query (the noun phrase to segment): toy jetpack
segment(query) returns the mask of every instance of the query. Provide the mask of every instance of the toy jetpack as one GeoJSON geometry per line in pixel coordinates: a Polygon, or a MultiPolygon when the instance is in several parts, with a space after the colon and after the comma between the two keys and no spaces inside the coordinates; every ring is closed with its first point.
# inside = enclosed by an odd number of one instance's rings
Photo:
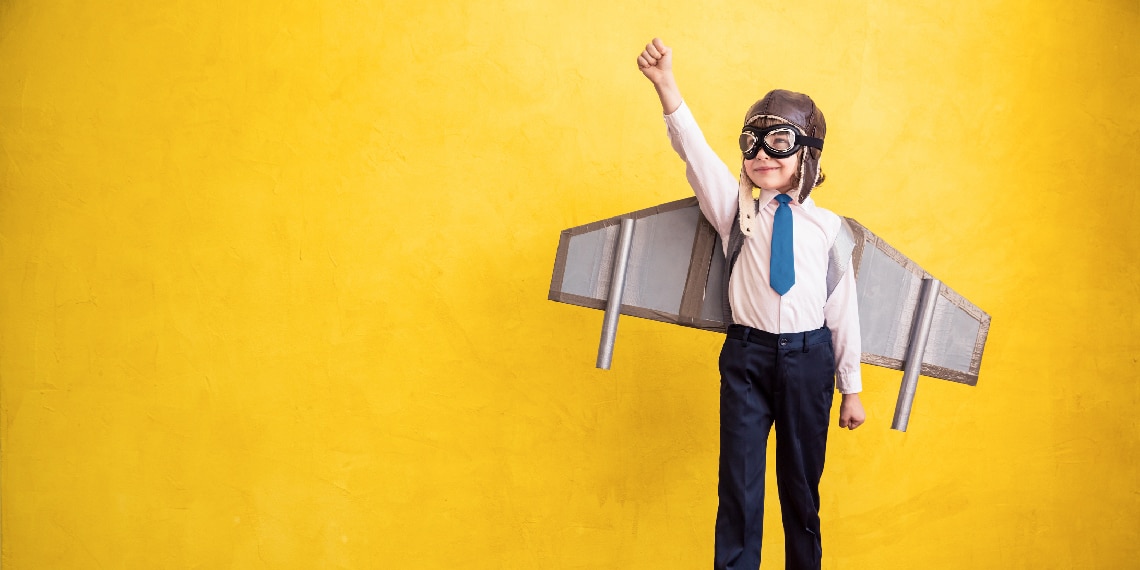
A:
{"type": "MultiPolygon", "coordinates": [[[[549,294],[551,300],[605,311],[596,367],[610,369],[619,313],[627,315],[724,333],[722,273],[725,261],[718,235],[700,212],[696,198],[688,198],[561,231],[549,294]]],[[[919,375],[975,386],[977,381],[991,317],[851,218],[843,218],[847,235],[853,242],[850,267],[855,270],[860,322],[863,363],[904,371],[892,428],[905,432],[919,375]]]]}

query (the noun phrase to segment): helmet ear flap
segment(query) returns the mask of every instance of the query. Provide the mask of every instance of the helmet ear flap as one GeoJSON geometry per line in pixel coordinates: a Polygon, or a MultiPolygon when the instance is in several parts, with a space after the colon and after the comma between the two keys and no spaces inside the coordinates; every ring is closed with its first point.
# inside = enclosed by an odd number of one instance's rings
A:
{"type": "Polygon", "coordinates": [[[751,215],[756,212],[757,205],[753,195],[754,184],[748,176],[742,163],[739,180],[738,191],[738,222],[741,232],[747,236],[751,236],[755,230],[755,216],[751,215]]]}
{"type": "Polygon", "coordinates": [[[809,196],[813,189],[823,181],[823,175],[819,163],[819,156],[812,156],[820,151],[813,149],[805,149],[810,152],[805,152],[802,156],[799,177],[799,200],[801,203],[809,196]]]}
{"type": "Polygon", "coordinates": [[[811,191],[812,185],[806,181],[809,179],[808,165],[810,153],[805,151],[801,156],[799,173],[798,178],[798,184],[799,202],[803,203],[811,191]]]}

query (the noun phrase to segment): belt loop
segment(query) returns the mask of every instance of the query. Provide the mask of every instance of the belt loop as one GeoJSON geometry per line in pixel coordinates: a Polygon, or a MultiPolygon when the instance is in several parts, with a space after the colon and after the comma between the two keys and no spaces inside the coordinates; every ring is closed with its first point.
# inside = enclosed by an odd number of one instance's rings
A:
{"type": "Polygon", "coordinates": [[[807,353],[809,352],[808,347],[808,336],[807,332],[803,332],[803,346],[802,351],[803,353],[807,353]]]}
{"type": "Polygon", "coordinates": [[[742,340],[741,347],[746,347],[748,340],[749,335],[751,328],[747,326],[743,328],[743,333],[741,339],[742,340]]]}

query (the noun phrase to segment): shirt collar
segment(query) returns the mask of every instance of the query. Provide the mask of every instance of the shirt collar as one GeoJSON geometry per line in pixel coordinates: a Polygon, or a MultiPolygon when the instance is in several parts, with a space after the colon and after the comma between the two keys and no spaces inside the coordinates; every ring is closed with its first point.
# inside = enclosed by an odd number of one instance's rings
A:
{"type": "MultiPolygon", "coordinates": [[[[768,206],[770,202],[774,202],[776,196],[779,192],[772,190],[766,190],[762,189],[758,198],[758,206],[761,211],[768,206]]],[[[810,196],[801,204],[798,200],[798,198],[793,198],[788,204],[792,206],[809,206],[815,204],[810,196]]]]}

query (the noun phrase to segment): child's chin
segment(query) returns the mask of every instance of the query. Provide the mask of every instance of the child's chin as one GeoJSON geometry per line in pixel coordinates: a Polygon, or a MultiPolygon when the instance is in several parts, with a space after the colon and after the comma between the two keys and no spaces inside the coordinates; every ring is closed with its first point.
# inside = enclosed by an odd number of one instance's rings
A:
{"type": "Polygon", "coordinates": [[[753,180],[753,183],[758,187],[764,190],[769,190],[783,193],[792,190],[791,185],[787,183],[775,183],[753,180]]]}

